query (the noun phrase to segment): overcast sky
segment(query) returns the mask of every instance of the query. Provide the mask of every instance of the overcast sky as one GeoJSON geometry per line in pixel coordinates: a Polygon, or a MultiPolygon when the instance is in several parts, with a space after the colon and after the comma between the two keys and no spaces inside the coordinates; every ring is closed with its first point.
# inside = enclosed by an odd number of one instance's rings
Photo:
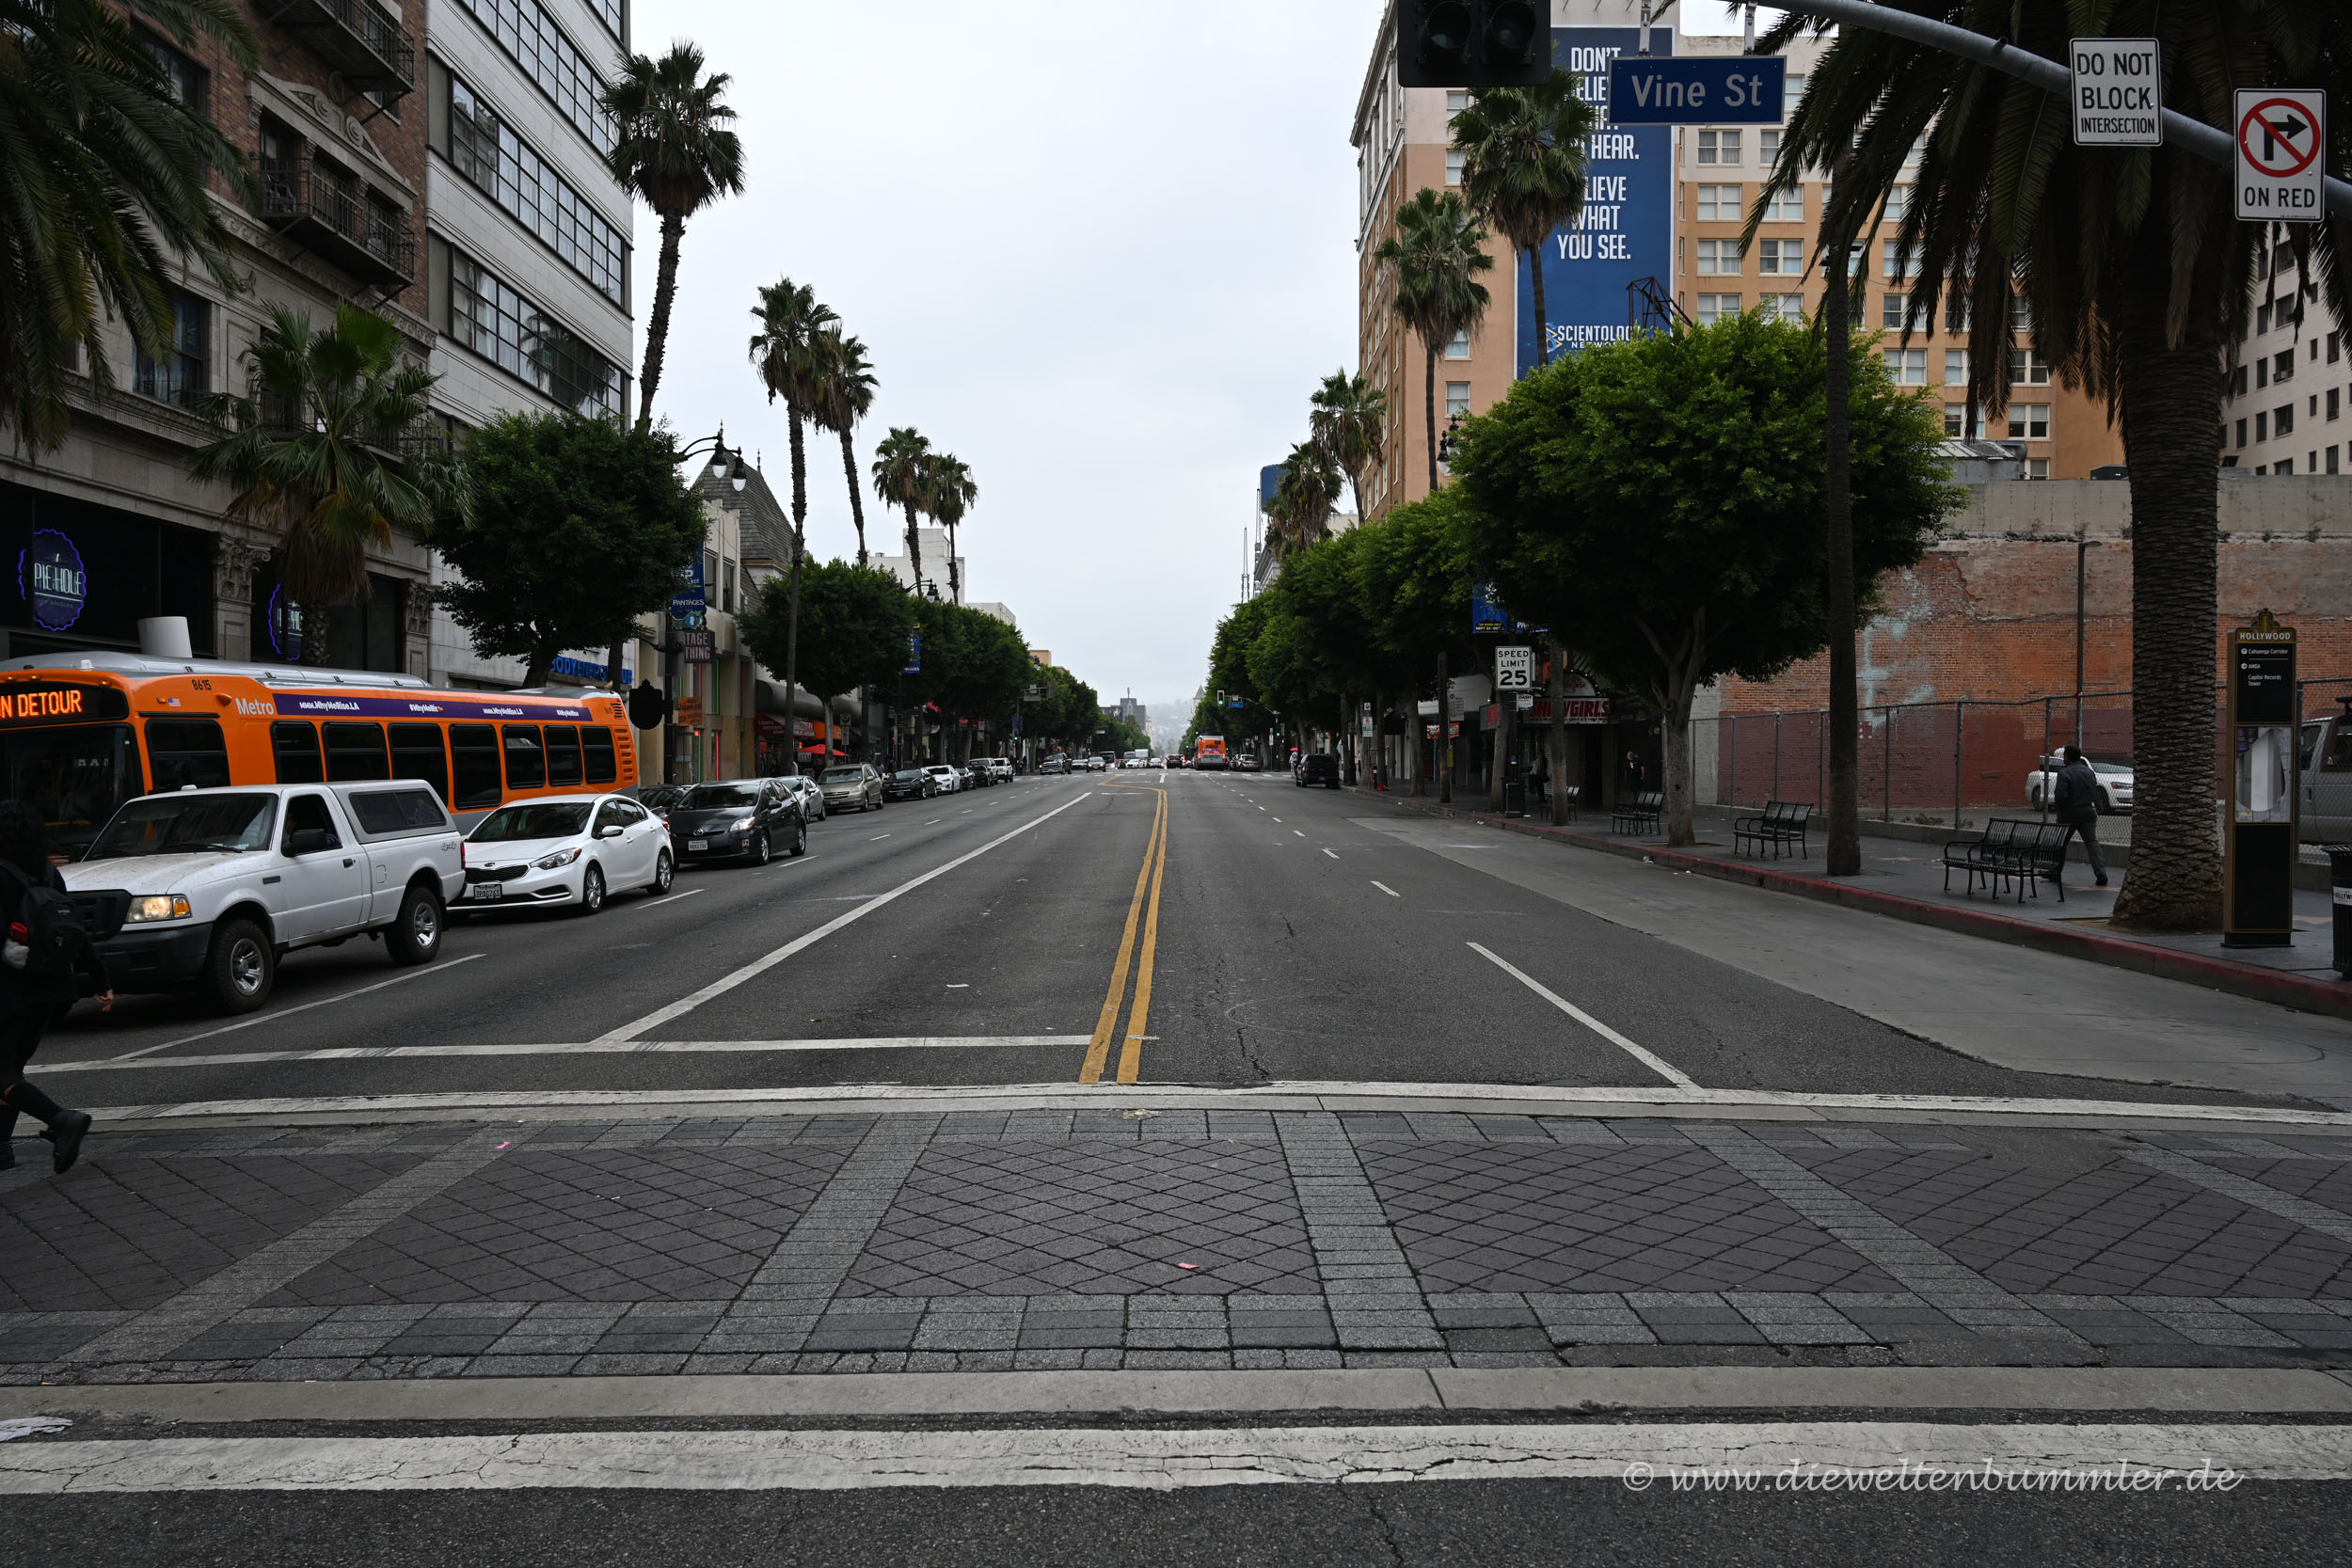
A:
{"type": "MultiPolygon", "coordinates": [[[[730,442],[757,451],[779,495],[788,493],[787,438],[781,407],[768,407],[745,356],[757,287],[784,277],[810,285],[867,344],[881,389],[858,447],[862,474],[888,426],[910,425],[969,463],[981,495],[961,531],[971,598],[1009,603],[1028,641],[1112,699],[1129,690],[1162,709],[1197,689],[1214,626],[1239,593],[1257,469],[1306,436],[1307,397],[1324,373],[1355,366],[1355,158],[1346,139],[1382,0],[1196,0],[1161,8],[1050,0],[921,0],[885,6],[785,0],[637,0],[632,43],[647,55],[691,38],[726,72],[748,160],[747,190],[690,223],[658,414],[691,439],[724,422],[730,442]]],[[[855,546],[836,439],[809,449],[811,548],[847,558],[855,546]]],[[[659,231],[642,209],[636,224],[638,320],[648,316],[659,231]]],[[[902,531],[867,497],[868,546],[894,552],[902,531]]]]}

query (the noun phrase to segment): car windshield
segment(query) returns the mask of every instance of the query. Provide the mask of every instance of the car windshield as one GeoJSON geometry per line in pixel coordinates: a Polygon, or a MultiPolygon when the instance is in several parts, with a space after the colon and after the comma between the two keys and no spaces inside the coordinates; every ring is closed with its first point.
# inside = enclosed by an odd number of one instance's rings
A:
{"type": "Polygon", "coordinates": [[[154,796],[131,802],[115,814],[90,847],[85,859],[99,860],[158,854],[254,851],[269,846],[276,799],[268,795],[154,796]]]}
{"type": "Polygon", "coordinates": [[[2095,762],[2090,765],[2096,773],[2107,775],[2130,775],[2133,770],[2131,765],[2095,762]]]}
{"type": "Polygon", "coordinates": [[[684,787],[672,785],[641,787],[633,792],[640,802],[651,808],[661,809],[674,805],[689,792],[684,787]]]}
{"type": "Polygon", "coordinates": [[[756,807],[759,800],[759,789],[755,784],[725,783],[696,785],[688,792],[682,803],[683,810],[743,809],[756,807]]]}
{"type": "Polygon", "coordinates": [[[537,802],[505,807],[487,816],[468,836],[474,843],[516,842],[573,836],[584,830],[591,807],[587,802],[537,802]]]}
{"type": "Polygon", "coordinates": [[[827,769],[822,776],[823,783],[854,783],[862,781],[864,770],[855,767],[843,767],[827,769]]]}
{"type": "Polygon", "coordinates": [[[895,780],[911,783],[919,782],[927,775],[925,769],[911,768],[901,770],[894,775],[895,780]]]}

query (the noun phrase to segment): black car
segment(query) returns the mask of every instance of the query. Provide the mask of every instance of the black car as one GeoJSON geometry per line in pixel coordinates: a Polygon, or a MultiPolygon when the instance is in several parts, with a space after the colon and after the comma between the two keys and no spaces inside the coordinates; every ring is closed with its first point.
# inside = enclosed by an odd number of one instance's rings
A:
{"type": "Polygon", "coordinates": [[[884,798],[886,801],[905,800],[928,799],[936,794],[936,780],[926,768],[916,768],[902,769],[889,774],[884,780],[884,798]]]}
{"type": "Polygon", "coordinates": [[[666,814],[676,863],[729,859],[765,864],[778,848],[796,857],[806,849],[806,826],[799,802],[779,779],[753,778],[695,784],[666,814]]]}
{"type": "Polygon", "coordinates": [[[1299,787],[1308,787],[1318,784],[1333,789],[1341,788],[1341,777],[1338,758],[1328,753],[1311,753],[1301,758],[1295,774],[1295,781],[1299,787]]]}

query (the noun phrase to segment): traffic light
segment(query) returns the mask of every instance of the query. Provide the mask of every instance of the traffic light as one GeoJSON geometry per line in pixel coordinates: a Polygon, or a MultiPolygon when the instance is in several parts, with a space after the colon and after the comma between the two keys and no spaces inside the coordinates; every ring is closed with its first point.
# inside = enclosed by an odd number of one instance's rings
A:
{"type": "Polygon", "coordinates": [[[1401,87],[1519,87],[1538,85],[1549,79],[1552,65],[1548,6],[1534,0],[1400,0],[1397,64],[1401,87]]]}

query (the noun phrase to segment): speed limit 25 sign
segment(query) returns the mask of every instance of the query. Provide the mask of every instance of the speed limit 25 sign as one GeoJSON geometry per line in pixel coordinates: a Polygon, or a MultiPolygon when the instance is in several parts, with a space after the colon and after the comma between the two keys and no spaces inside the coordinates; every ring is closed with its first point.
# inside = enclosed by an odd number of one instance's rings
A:
{"type": "Polygon", "coordinates": [[[2324,216],[2324,163],[2326,96],[2324,90],[2294,88],[2239,88],[2234,95],[2234,174],[2236,215],[2239,219],[2314,223],[2324,216]]]}

